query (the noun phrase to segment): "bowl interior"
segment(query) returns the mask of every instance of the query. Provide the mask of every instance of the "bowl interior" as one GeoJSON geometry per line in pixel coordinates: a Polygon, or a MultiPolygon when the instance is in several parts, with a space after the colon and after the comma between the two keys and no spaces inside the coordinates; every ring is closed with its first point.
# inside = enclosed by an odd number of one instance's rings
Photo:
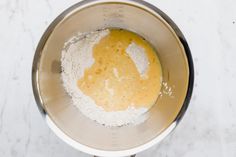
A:
{"type": "MultiPolygon", "coordinates": [[[[185,99],[187,91],[189,78],[189,68],[187,58],[183,46],[174,31],[164,19],[156,12],[146,7],[134,2],[105,2],[100,1],[92,4],[76,5],[65,12],[55,20],[44,35],[39,45],[37,52],[38,54],[36,59],[37,65],[37,83],[39,95],[44,109],[58,128],[74,140],[83,145],[100,150],[111,151],[117,151],[130,149],[144,144],[159,136],[175,119],[180,111],[185,99]],[[137,33],[142,36],[154,46],[161,62],[163,73],[163,80],[168,86],[172,88],[172,96],[165,94],[158,98],[157,102],[148,113],[149,117],[145,122],[135,126],[127,126],[116,128],[108,128],[100,125],[82,115],[78,109],[72,105],[71,99],[65,91],[62,85],[60,59],[63,46],[66,41],[78,32],[87,32],[108,27],[116,27],[126,29],[137,33]]],[[[165,92],[165,88],[162,88],[162,92],[165,92]]]]}

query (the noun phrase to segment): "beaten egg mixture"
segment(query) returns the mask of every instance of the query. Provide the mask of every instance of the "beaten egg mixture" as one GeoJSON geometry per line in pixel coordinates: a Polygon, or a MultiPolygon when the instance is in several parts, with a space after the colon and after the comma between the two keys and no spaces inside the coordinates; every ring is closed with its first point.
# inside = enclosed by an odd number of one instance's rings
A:
{"type": "Polygon", "coordinates": [[[84,76],[78,80],[77,84],[81,91],[86,95],[93,99],[97,105],[101,107],[106,111],[121,111],[125,110],[129,107],[139,108],[144,107],[149,109],[154,104],[158,97],[160,91],[162,74],[160,62],[156,53],[152,46],[148,42],[138,35],[132,32],[124,30],[116,29],[110,29],[110,33],[99,41],[100,42],[93,47],[93,57],[95,61],[93,65],[84,71],[84,76]],[[127,49],[132,42],[143,49],[146,56],[148,60],[147,67],[144,75],[141,75],[137,68],[137,66],[134,61],[127,52],[127,49]]]}

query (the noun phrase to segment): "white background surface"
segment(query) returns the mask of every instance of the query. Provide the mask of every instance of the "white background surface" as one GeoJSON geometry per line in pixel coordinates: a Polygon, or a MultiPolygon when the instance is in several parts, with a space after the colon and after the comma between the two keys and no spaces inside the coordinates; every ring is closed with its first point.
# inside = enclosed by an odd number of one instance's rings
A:
{"type": "MultiPolygon", "coordinates": [[[[195,87],[191,103],[187,112],[182,121],[173,134],[169,136],[159,145],[137,155],[137,157],[208,157],[212,156],[217,157],[236,157],[236,98],[235,94],[236,82],[236,0],[200,0],[196,1],[182,0],[177,1],[169,0],[164,0],[154,1],[149,0],[172,18],[183,32],[189,43],[192,53],[195,65],[195,87]]],[[[49,129],[39,113],[32,94],[31,83],[31,68],[34,52],[38,42],[42,34],[51,21],[60,13],[71,5],[77,2],[76,0],[0,0],[0,112],[0,157],[89,157],[89,155],[79,152],[67,145],[55,136],[49,129]]]]}

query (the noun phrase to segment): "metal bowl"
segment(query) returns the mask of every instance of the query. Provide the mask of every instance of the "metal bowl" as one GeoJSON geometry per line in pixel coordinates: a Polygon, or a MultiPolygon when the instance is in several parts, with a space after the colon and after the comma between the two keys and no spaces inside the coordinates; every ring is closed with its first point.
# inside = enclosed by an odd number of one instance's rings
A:
{"type": "MultiPolygon", "coordinates": [[[[75,148],[79,150],[93,155],[114,157],[131,155],[144,150],[158,143],[174,129],[184,114],[188,106],[192,92],[194,76],[192,59],[188,45],[183,35],[170,18],[157,8],[146,2],[138,0],[87,0],[76,4],[65,11],[54,20],[43,35],[38,45],[33,62],[32,75],[32,83],[35,99],[42,114],[51,129],[64,141],[75,148]],[[103,28],[108,28],[115,27],[126,29],[135,32],[143,37],[151,43],[156,49],[162,66],[163,74],[163,81],[167,83],[172,89],[172,96],[163,94],[149,112],[149,118],[144,122],[135,126],[126,126],[114,128],[110,128],[102,126],[82,115],[78,109],[71,104],[71,99],[65,91],[63,87],[60,75],[61,71],[60,61],[61,53],[65,41],[78,32],[87,32],[103,28]]],[[[162,92],[165,92],[165,88],[162,88],[162,92]]]]}

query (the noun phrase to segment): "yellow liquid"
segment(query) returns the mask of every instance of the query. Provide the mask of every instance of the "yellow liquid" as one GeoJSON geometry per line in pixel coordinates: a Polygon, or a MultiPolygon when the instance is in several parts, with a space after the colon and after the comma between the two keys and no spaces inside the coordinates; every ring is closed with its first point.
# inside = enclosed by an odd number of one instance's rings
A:
{"type": "Polygon", "coordinates": [[[149,109],[156,101],[158,97],[160,91],[161,85],[161,78],[162,74],[161,67],[160,63],[155,51],[149,43],[138,35],[132,32],[124,30],[115,29],[111,29],[110,34],[101,39],[99,43],[93,47],[93,55],[95,62],[91,67],[85,70],[83,78],[79,79],[77,83],[81,91],[86,95],[93,99],[97,105],[101,107],[106,111],[119,111],[126,110],[127,108],[132,106],[138,109],[139,108],[144,107],[149,109]],[[146,74],[147,77],[143,78],[138,71],[135,64],[126,52],[127,47],[133,42],[144,48],[149,61],[149,65],[146,74]]]}

